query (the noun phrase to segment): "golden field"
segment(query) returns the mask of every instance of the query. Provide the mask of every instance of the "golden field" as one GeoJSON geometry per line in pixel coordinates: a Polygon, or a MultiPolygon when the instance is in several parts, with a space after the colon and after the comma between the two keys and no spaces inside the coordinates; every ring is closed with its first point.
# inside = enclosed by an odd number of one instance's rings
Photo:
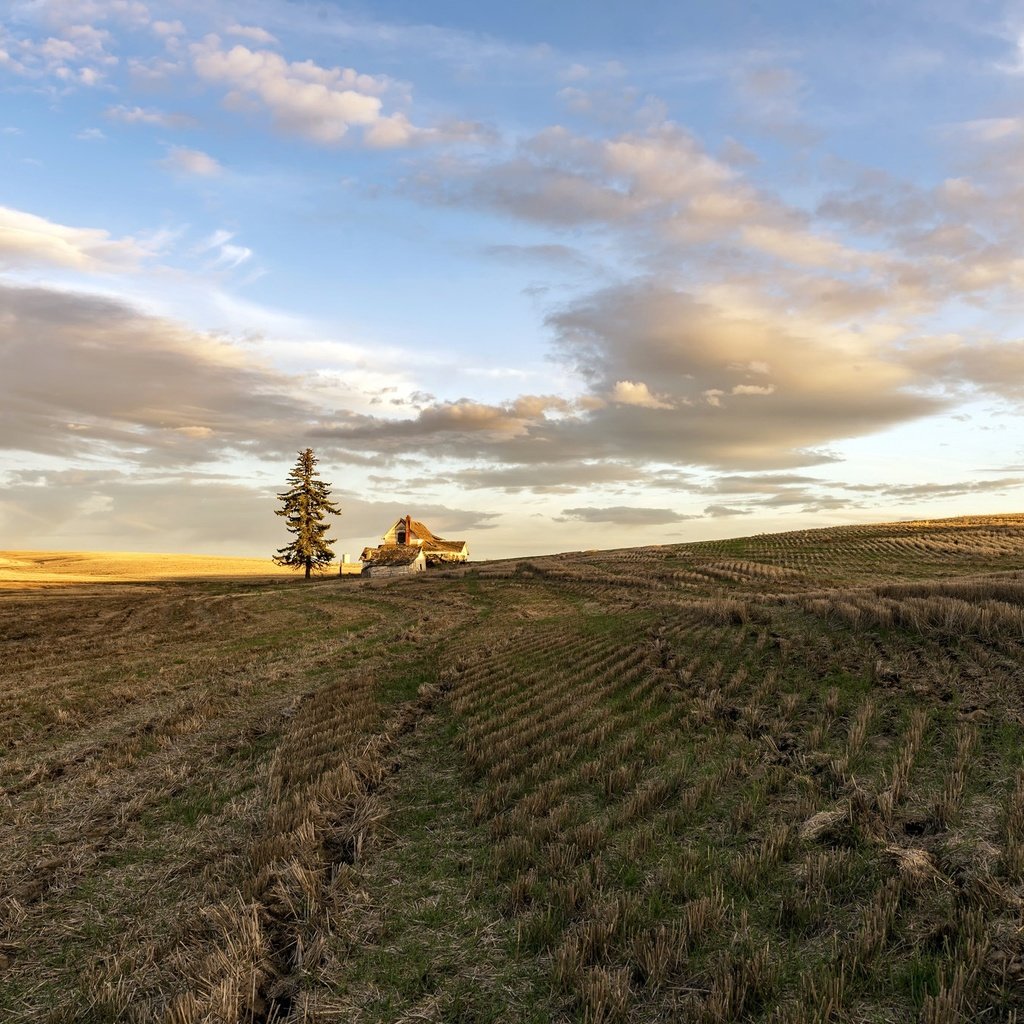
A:
{"type": "Polygon", "coordinates": [[[167,554],[61,551],[0,551],[0,589],[106,582],[140,582],[160,580],[293,575],[292,570],[277,566],[269,559],[259,559],[167,554]]]}
{"type": "Polygon", "coordinates": [[[1024,516],[1004,516],[817,530],[701,543],[536,557],[364,583],[328,576],[310,582],[242,574],[130,581],[139,561],[62,563],[90,585],[8,587],[0,602],[0,1021],[191,1024],[478,1024],[503,1022],[851,1024],[1017,1022],[1024,1001],[1024,516]]]}

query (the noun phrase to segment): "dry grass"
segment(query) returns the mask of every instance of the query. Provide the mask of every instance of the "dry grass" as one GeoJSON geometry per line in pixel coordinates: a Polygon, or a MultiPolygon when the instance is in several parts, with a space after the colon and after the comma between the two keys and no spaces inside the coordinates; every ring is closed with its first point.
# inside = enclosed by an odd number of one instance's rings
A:
{"type": "Polygon", "coordinates": [[[191,580],[218,578],[283,577],[295,576],[291,570],[278,566],[269,559],[235,558],[226,557],[112,552],[72,552],[0,551],[0,590],[17,590],[34,587],[126,582],[143,582],[174,579],[191,580]]]}
{"type": "Polygon", "coordinates": [[[237,563],[197,581],[183,560],[131,583],[139,562],[88,568],[89,560],[7,570],[87,581],[83,586],[8,587],[0,598],[0,859],[0,1020],[166,1022],[170,1024],[428,1021],[727,1021],[1012,1020],[1024,1007],[1024,944],[1019,927],[1024,885],[1024,517],[997,517],[842,529],[481,565],[367,587],[329,578],[310,585],[248,575],[237,563]]]}

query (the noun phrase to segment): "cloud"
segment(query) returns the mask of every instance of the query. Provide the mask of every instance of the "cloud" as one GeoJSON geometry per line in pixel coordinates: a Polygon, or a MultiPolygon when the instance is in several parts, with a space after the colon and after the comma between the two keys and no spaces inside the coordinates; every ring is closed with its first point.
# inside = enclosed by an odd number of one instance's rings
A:
{"type": "Polygon", "coordinates": [[[1024,486],[1024,478],[1013,477],[990,480],[964,481],[944,483],[882,484],[844,485],[846,490],[871,494],[876,496],[901,500],[911,499],[928,500],[981,493],[1002,492],[1024,486]]]}
{"type": "MultiPolygon", "coordinates": [[[[261,485],[227,475],[189,471],[152,473],[78,469],[6,473],[0,493],[0,529],[8,546],[18,549],[65,549],[171,551],[265,557],[270,568],[270,556],[287,538],[280,519],[274,515],[280,490],[295,453],[290,453],[279,461],[279,482],[261,485]]],[[[497,526],[499,513],[433,504],[367,501],[341,487],[329,460],[320,460],[324,479],[333,481],[332,496],[342,507],[342,515],[331,519],[335,554],[357,557],[363,546],[378,542],[385,529],[408,511],[441,535],[463,540],[468,534],[472,550],[478,550],[474,535],[497,526]]]]}
{"type": "Polygon", "coordinates": [[[623,526],[643,526],[662,525],[682,522],[700,517],[689,515],[682,515],[668,508],[660,508],[625,506],[614,506],[610,507],[585,507],[564,509],[561,518],[555,521],[578,521],[590,523],[610,523],[623,526]]]}
{"type": "Polygon", "coordinates": [[[192,250],[194,255],[214,254],[212,261],[207,263],[207,269],[231,270],[249,261],[254,254],[251,248],[231,243],[235,237],[234,233],[220,228],[207,237],[192,250]]]}
{"type": "Polygon", "coordinates": [[[996,143],[1008,140],[1019,140],[1024,133],[1024,119],[1017,117],[1000,117],[970,120],[962,123],[958,126],[960,130],[976,142],[983,143],[996,143]]]}
{"type": "Polygon", "coordinates": [[[217,177],[224,171],[222,165],[213,157],[203,151],[182,147],[174,146],[169,149],[167,157],[161,163],[166,169],[181,174],[202,177],[217,177]]]}
{"type": "Polygon", "coordinates": [[[1004,73],[1015,76],[1024,75],[1024,33],[1018,33],[1013,40],[1014,56],[1012,61],[1000,61],[994,65],[995,69],[1004,73]]]}
{"type": "Polygon", "coordinates": [[[225,29],[227,34],[240,38],[244,38],[256,43],[264,45],[273,45],[278,42],[277,38],[265,29],[259,26],[248,26],[235,23],[225,29]]]}
{"type": "Polygon", "coordinates": [[[0,448],[68,457],[117,457],[132,465],[180,466],[208,460],[223,452],[273,455],[297,448],[318,410],[300,396],[293,380],[255,362],[246,351],[222,340],[140,312],[116,299],[0,283],[0,448]]]}
{"type": "MultiPolygon", "coordinates": [[[[348,436],[389,452],[414,439],[439,456],[469,460],[489,459],[507,467],[616,463],[706,466],[730,470],[781,470],[831,461],[827,446],[949,409],[973,388],[1016,399],[1024,376],[1024,342],[984,342],[962,334],[933,336],[925,320],[960,300],[977,304],[1001,293],[1010,302],[1024,284],[1024,257],[1019,255],[1019,201],[999,200],[967,179],[949,179],[932,189],[910,186],[874,172],[859,174],[853,188],[830,191],[815,210],[798,209],[745,180],[742,166],[715,158],[684,128],[665,120],[609,137],[588,137],[564,127],[547,128],[506,151],[436,159],[407,180],[406,189],[437,204],[480,206],[556,231],[589,232],[617,277],[627,260],[646,268],[644,275],[553,308],[546,320],[555,337],[554,356],[584,392],[558,415],[522,416],[503,406],[479,407],[456,423],[445,406],[426,407],[414,420],[347,420],[328,429],[341,445],[348,436]],[[833,234],[826,220],[853,230],[833,234]]],[[[761,68],[743,87],[769,97],[776,108],[796,100],[803,84],[791,72],[761,68]]],[[[1001,124],[986,134],[1016,139],[1017,124],[1001,124]]]]}
{"type": "Polygon", "coordinates": [[[605,235],[606,243],[594,249],[608,258],[610,271],[622,258],[640,262],[671,286],[698,278],[730,299],[724,306],[761,302],[805,317],[849,324],[885,317],[903,329],[924,315],[934,315],[958,300],[973,302],[1002,298],[1009,308],[1024,285],[1024,258],[1018,241],[1023,224],[1018,184],[1024,163],[1024,130],[1014,117],[962,125],[950,132],[975,175],[949,178],[932,187],[917,186],[878,171],[840,169],[834,180],[851,175],[852,186],[830,188],[812,209],[802,209],[759,187],[745,176],[746,167],[711,155],[686,129],[663,118],[613,136],[591,137],[557,125],[523,139],[510,150],[493,149],[460,159],[449,154],[417,169],[403,184],[406,191],[425,200],[449,206],[479,206],[556,231],[584,229],[605,235]]]}
{"type": "Polygon", "coordinates": [[[646,383],[623,380],[618,380],[615,384],[609,396],[612,401],[618,404],[650,409],[671,409],[673,405],[654,396],[650,391],[646,383]]]}
{"type": "Polygon", "coordinates": [[[773,474],[733,475],[720,476],[702,490],[707,493],[724,495],[729,494],[750,494],[775,493],[784,488],[826,483],[819,478],[800,474],[772,473],[773,474]]]}
{"type": "Polygon", "coordinates": [[[195,119],[185,114],[161,111],[137,106],[116,105],[107,108],[103,115],[108,119],[126,124],[140,124],[153,125],[165,128],[184,128],[193,126],[197,123],[195,119]]]}
{"type": "Polygon", "coordinates": [[[742,508],[720,504],[711,504],[704,508],[704,515],[714,518],[723,518],[750,515],[754,513],[754,509],[746,508],[742,508]]]}
{"type": "Polygon", "coordinates": [[[379,450],[400,451],[410,437],[443,451],[453,443],[458,448],[461,439],[472,450],[527,435],[532,425],[545,422],[549,411],[564,412],[570,409],[569,401],[556,396],[535,396],[527,395],[501,405],[491,405],[466,399],[432,404],[420,410],[414,419],[389,420],[367,416],[350,416],[341,422],[320,428],[316,436],[336,439],[340,442],[368,442],[379,450]]]}
{"type": "Polygon", "coordinates": [[[592,138],[555,125],[521,141],[512,153],[497,159],[461,162],[446,160],[422,169],[407,185],[424,198],[447,204],[471,204],[494,208],[527,221],[557,227],[593,225],[617,229],[638,229],[679,242],[715,231],[736,231],[754,222],[781,223],[787,216],[780,206],[769,203],[739,177],[733,168],[707,153],[691,133],[670,121],[662,121],[643,131],[632,131],[605,138],[592,138]]]}
{"type": "Polygon", "coordinates": [[[150,30],[158,37],[166,39],[184,35],[186,31],[183,23],[179,20],[170,21],[162,20],[158,20],[150,23],[150,30]]]}
{"type": "Polygon", "coordinates": [[[149,254],[145,247],[132,238],[115,239],[104,229],[74,227],[53,222],[40,216],[0,206],[0,267],[10,269],[39,265],[46,265],[91,272],[126,270],[134,268],[149,254]]]}
{"type": "Polygon", "coordinates": [[[54,34],[41,38],[17,37],[0,35],[0,68],[19,76],[30,79],[51,79],[64,91],[80,86],[92,87],[100,84],[110,66],[116,65],[118,59],[107,50],[113,38],[110,32],[93,24],[82,6],[83,10],[73,11],[74,18],[56,20],[51,27],[55,30],[54,34]]]}
{"type": "Polygon", "coordinates": [[[660,400],[673,405],[672,412],[617,406],[591,414],[595,430],[652,460],[768,468],[807,464],[805,451],[844,437],[856,436],[939,409],[945,402],[915,390],[920,378],[897,347],[873,336],[820,325],[814,335],[804,333],[806,326],[770,309],[726,309],[653,280],[614,287],[580,299],[550,316],[560,352],[597,394],[607,393],[623,381],[657,380],[660,400]]]}
{"type": "Polygon", "coordinates": [[[1019,400],[1024,394],[1024,339],[982,340],[967,342],[955,336],[928,339],[930,343],[908,354],[908,361],[924,381],[935,384],[962,385],[1012,400],[1019,400]]]}
{"type": "Polygon", "coordinates": [[[490,489],[513,493],[530,492],[538,494],[567,494],[598,486],[613,488],[617,485],[633,485],[666,489],[680,489],[689,486],[691,478],[688,474],[669,470],[653,470],[645,466],[621,461],[601,461],[603,462],[553,463],[503,466],[497,465],[456,470],[444,475],[433,474],[430,478],[424,478],[423,483],[450,484],[465,489],[490,489]]]}
{"type": "Polygon", "coordinates": [[[384,114],[382,96],[397,87],[389,78],[359,73],[351,68],[323,67],[310,60],[292,63],[271,50],[252,50],[240,44],[224,50],[215,35],[191,47],[194,70],[201,80],[228,88],[225,103],[230,109],[253,109],[267,111],[276,130],[320,144],[330,145],[340,143],[353,128],[361,129],[364,143],[372,148],[392,148],[420,141],[433,133],[414,126],[403,112],[384,114]]]}
{"type": "Polygon", "coordinates": [[[231,244],[222,244],[219,248],[219,255],[213,266],[219,269],[230,270],[234,269],[249,261],[253,255],[253,250],[247,247],[231,244]]]}

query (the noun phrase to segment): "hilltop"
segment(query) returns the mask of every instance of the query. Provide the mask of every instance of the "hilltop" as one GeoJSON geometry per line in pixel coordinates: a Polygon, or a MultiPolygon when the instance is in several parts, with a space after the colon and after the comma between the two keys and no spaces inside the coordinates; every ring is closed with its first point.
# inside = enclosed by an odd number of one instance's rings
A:
{"type": "Polygon", "coordinates": [[[822,529],[699,543],[508,560],[367,583],[229,577],[0,593],[0,783],[5,811],[0,823],[0,1015],[4,1020],[329,1021],[830,1021],[1007,1019],[1024,1007],[1024,939],[1019,928],[1024,878],[1024,515],[822,529]]]}

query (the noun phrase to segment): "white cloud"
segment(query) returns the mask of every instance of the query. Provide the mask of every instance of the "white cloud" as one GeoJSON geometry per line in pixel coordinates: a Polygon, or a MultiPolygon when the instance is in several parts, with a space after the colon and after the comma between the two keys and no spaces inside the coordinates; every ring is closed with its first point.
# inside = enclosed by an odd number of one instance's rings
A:
{"type": "Polygon", "coordinates": [[[741,384],[733,387],[731,390],[731,395],[772,395],[775,391],[775,385],[751,385],[741,384]]]}
{"type": "Polygon", "coordinates": [[[195,249],[196,252],[205,252],[219,247],[230,241],[234,237],[234,233],[223,229],[218,229],[211,234],[200,243],[195,249]]]}
{"type": "Polygon", "coordinates": [[[253,250],[247,247],[224,243],[219,248],[219,254],[214,266],[219,269],[231,270],[246,262],[253,256],[253,250]]]}
{"type": "Polygon", "coordinates": [[[84,271],[104,271],[132,269],[148,254],[147,249],[131,238],[115,239],[104,229],[74,227],[53,222],[40,216],[0,206],[0,267],[15,268],[42,264],[84,271]]]}
{"type": "Polygon", "coordinates": [[[249,261],[254,254],[252,249],[232,243],[235,233],[222,229],[217,229],[191,250],[196,255],[211,253],[215,254],[212,261],[207,264],[209,269],[224,270],[231,270],[249,261]]]}
{"type": "Polygon", "coordinates": [[[668,409],[672,408],[671,404],[656,397],[651,393],[646,383],[626,380],[619,380],[615,384],[610,396],[611,400],[619,404],[651,409],[668,409]]]}
{"type": "Polygon", "coordinates": [[[269,111],[276,125],[283,130],[325,143],[340,141],[352,126],[370,126],[379,118],[382,105],[379,95],[388,87],[386,80],[360,74],[351,68],[324,68],[311,61],[290,63],[278,54],[267,50],[253,51],[240,44],[223,51],[215,35],[192,48],[195,71],[202,79],[227,85],[234,91],[227,98],[236,104],[244,96],[256,99],[269,111]]]}
{"type": "Polygon", "coordinates": [[[353,128],[363,129],[363,141],[373,148],[394,148],[430,137],[434,133],[415,127],[403,113],[384,114],[382,96],[395,86],[389,78],[359,73],[352,68],[324,67],[312,61],[290,62],[271,50],[253,50],[241,44],[222,50],[218,36],[208,36],[204,41],[192,47],[193,69],[202,80],[228,87],[224,103],[231,109],[264,108],[278,130],[321,144],[340,143],[353,128]]]}
{"type": "Polygon", "coordinates": [[[373,122],[366,130],[364,134],[364,140],[369,147],[381,149],[395,148],[409,144],[417,137],[418,131],[403,113],[397,113],[386,117],[382,117],[373,122]]]}
{"type": "Polygon", "coordinates": [[[240,38],[244,38],[256,43],[264,45],[272,45],[278,42],[277,38],[267,30],[259,26],[248,26],[234,23],[225,30],[228,34],[240,38]]]}
{"type": "Polygon", "coordinates": [[[213,157],[203,151],[182,147],[170,147],[167,157],[162,162],[164,167],[174,172],[202,177],[215,177],[222,173],[223,169],[219,162],[213,157]]]}
{"type": "Polygon", "coordinates": [[[0,34],[3,45],[0,49],[0,67],[20,76],[32,79],[52,78],[66,88],[76,85],[95,86],[103,79],[106,68],[116,64],[118,59],[106,50],[113,38],[110,32],[86,21],[82,19],[60,24],[56,34],[38,38],[7,36],[0,34]]]}
{"type": "Polygon", "coordinates": [[[181,62],[160,56],[150,58],[128,57],[127,64],[129,74],[137,86],[148,89],[162,88],[166,87],[171,79],[181,74],[188,67],[181,62]]]}

